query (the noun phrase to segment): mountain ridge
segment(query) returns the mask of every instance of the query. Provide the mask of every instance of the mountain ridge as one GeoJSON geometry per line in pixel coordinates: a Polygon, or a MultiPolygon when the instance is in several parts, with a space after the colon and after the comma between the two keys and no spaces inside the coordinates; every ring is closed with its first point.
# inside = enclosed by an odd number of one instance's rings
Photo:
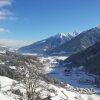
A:
{"type": "Polygon", "coordinates": [[[47,51],[53,49],[58,46],[66,42],[67,41],[71,40],[72,38],[79,34],[80,33],[74,32],[72,33],[74,34],[70,33],[59,33],[46,39],[36,42],[30,45],[26,46],[23,47],[18,49],[18,52],[27,53],[34,53],[43,54],[47,51]]]}
{"type": "Polygon", "coordinates": [[[96,75],[96,74],[100,76],[100,60],[99,62],[100,56],[100,42],[97,42],[97,43],[92,46],[91,46],[84,50],[74,54],[70,56],[63,62],[67,68],[68,68],[72,69],[73,67],[76,68],[80,68],[81,66],[81,69],[85,69],[85,71],[87,71],[96,75]]]}
{"type": "Polygon", "coordinates": [[[56,48],[55,48],[52,50],[47,52],[47,54],[50,54],[51,55],[55,53],[58,54],[56,53],[60,54],[60,52],[65,52],[65,54],[70,55],[74,53],[78,52],[87,48],[90,46],[94,45],[95,43],[100,41],[100,27],[97,27],[84,31],[75,37],[73,38],[69,41],[68,41],[61,45],[56,48]]]}

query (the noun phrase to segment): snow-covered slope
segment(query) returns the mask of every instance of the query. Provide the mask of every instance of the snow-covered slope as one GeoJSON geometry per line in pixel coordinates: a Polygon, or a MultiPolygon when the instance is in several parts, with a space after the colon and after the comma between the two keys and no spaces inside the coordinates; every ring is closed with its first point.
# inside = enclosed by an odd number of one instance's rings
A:
{"type": "Polygon", "coordinates": [[[79,34],[76,32],[72,32],[74,33],[59,33],[46,39],[42,40],[30,45],[20,48],[18,51],[24,53],[34,53],[43,54],[49,50],[51,50],[64,43],[67,41],[71,40],[71,39],[77,35],[79,34]]]}
{"type": "Polygon", "coordinates": [[[7,77],[1,76],[0,77],[0,83],[1,87],[0,92],[0,100],[14,100],[13,97],[10,96],[5,93],[10,89],[12,84],[12,83],[15,81],[7,77]]]}
{"type": "MultiPolygon", "coordinates": [[[[60,62],[60,61],[65,59],[68,57],[59,57],[53,56],[55,57],[39,57],[39,58],[41,62],[42,63],[43,63],[45,67],[44,66],[45,71],[49,76],[50,77],[55,78],[61,80],[59,81],[56,80],[55,82],[50,81],[52,82],[47,82],[42,80],[41,83],[42,84],[46,87],[44,88],[48,88],[48,89],[43,91],[41,95],[41,98],[46,98],[44,97],[50,96],[51,100],[100,100],[100,89],[95,87],[91,84],[84,84],[78,83],[78,78],[84,79],[87,78],[91,80],[94,78],[91,76],[89,76],[84,73],[76,74],[75,71],[68,75],[68,76],[64,74],[63,69],[65,68],[62,66],[58,66],[58,62],[60,62]],[[79,76],[76,76],[77,75],[79,76]]],[[[5,88],[5,89],[2,90],[7,90],[11,87],[10,86],[14,80],[10,79],[6,77],[0,76],[1,86],[5,88]]],[[[10,97],[6,95],[5,96],[1,90],[0,95],[0,100],[16,100],[12,98],[13,94],[12,93],[10,97]]]]}
{"type": "Polygon", "coordinates": [[[14,99],[8,96],[1,93],[0,94],[0,100],[14,100],[14,99]]]}
{"type": "Polygon", "coordinates": [[[57,61],[66,59],[68,57],[59,57],[53,56],[55,57],[51,56],[53,57],[40,57],[41,62],[43,62],[45,66],[45,70],[47,70],[46,72],[49,76],[49,77],[58,79],[59,80],[63,82],[64,82],[65,85],[62,87],[53,86],[57,92],[57,95],[53,97],[52,96],[52,100],[99,100],[100,98],[100,88],[95,87],[94,83],[93,85],[94,79],[96,76],[94,75],[85,73],[85,72],[74,69],[69,73],[65,74],[67,73],[64,73],[65,68],[63,66],[59,66],[58,62],[57,61]]]}

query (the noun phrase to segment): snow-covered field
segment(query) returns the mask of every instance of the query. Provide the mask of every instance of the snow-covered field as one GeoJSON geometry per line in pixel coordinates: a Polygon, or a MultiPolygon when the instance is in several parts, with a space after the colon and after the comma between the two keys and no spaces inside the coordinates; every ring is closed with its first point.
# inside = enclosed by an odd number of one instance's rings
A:
{"type": "Polygon", "coordinates": [[[0,92],[0,100],[14,100],[14,99],[8,96],[3,94],[0,92]]]}
{"type": "MultiPolygon", "coordinates": [[[[63,66],[59,66],[57,61],[63,60],[67,58],[68,57],[63,57],[54,56],[50,57],[39,57],[40,61],[44,64],[45,73],[49,75],[49,77],[55,78],[59,79],[59,80],[64,82],[65,85],[63,87],[59,85],[49,83],[49,84],[46,83],[41,81],[41,83],[45,84],[50,90],[53,90],[48,92],[46,91],[42,92],[42,97],[45,97],[49,95],[51,96],[51,100],[100,100],[100,89],[99,89],[95,87],[93,86],[95,85],[89,84],[83,84],[78,82],[78,80],[83,80],[83,81],[87,79],[88,80],[93,81],[94,79],[93,77],[88,75],[85,73],[80,71],[79,74],[77,71],[73,71],[69,74],[68,75],[64,74],[64,68],[63,66]]],[[[0,100],[16,100],[10,96],[5,94],[6,91],[10,89],[13,82],[14,82],[16,81],[9,78],[2,76],[0,76],[1,89],[0,96],[0,100]]]]}
{"type": "MultiPolygon", "coordinates": [[[[95,94],[90,95],[88,94],[89,95],[85,94],[81,94],[77,92],[73,92],[69,90],[69,91],[61,87],[56,86],[49,84],[49,88],[53,89],[56,91],[54,93],[50,92],[52,93],[49,93],[51,95],[51,100],[100,100],[100,96],[95,94]]],[[[2,81],[1,84],[3,87],[8,87],[5,89],[9,89],[8,88],[12,83],[14,80],[11,79],[6,77],[0,76],[0,80],[2,81]]],[[[11,97],[6,95],[1,92],[0,93],[0,100],[16,100],[11,97]]],[[[47,94],[48,95],[48,93],[46,93],[45,92],[45,96],[47,94]]]]}

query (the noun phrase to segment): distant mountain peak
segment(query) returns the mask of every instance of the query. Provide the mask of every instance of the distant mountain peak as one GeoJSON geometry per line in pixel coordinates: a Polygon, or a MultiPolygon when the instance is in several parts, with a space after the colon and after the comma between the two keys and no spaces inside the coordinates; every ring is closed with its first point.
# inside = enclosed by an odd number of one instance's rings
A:
{"type": "Polygon", "coordinates": [[[100,26],[96,26],[98,27],[94,27],[100,29],[100,26]]]}
{"type": "Polygon", "coordinates": [[[74,53],[78,52],[87,48],[90,46],[94,45],[95,43],[100,42],[100,26],[96,27],[95,27],[88,30],[84,31],[68,42],[66,42],[58,47],[53,49],[47,53],[51,55],[56,53],[57,54],[61,54],[59,53],[64,52],[69,55],[70,55],[74,53]]]}
{"type": "Polygon", "coordinates": [[[61,37],[59,38],[66,37],[66,33],[59,33],[54,36],[56,36],[61,37]]]}
{"type": "Polygon", "coordinates": [[[65,37],[67,37],[69,36],[65,33],[59,33],[53,36],[54,37],[62,39],[65,37]]]}
{"type": "Polygon", "coordinates": [[[76,32],[72,32],[74,33],[59,33],[46,39],[42,40],[27,46],[21,48],[20,47],[18,51],[20,52],[29,53],[37,53],[40,54],[38,53],[42,54],[49,50],[51,50],[55,48],[68,41],[75,37],[75,36],[79,34],[76,32]]]}
{"type": "Polygon", "coordinates": [[[63,32],[61,33],[59,33],[52,37],[55,37],[63,39],[65,37],[69,38],[70,39],[72,37],[74,37],[78,35],[80,33],[76,32],[70,32],[66,33],[65,31],[65,33],[63,32]]]}

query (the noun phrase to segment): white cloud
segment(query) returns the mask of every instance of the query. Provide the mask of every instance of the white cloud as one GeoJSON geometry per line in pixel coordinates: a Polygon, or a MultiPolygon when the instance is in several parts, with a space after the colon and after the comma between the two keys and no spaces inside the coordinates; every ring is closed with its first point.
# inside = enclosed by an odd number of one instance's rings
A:
{"type": "Polygon", "coordinates": [[[0,16],[12,15],[13,13],[12,12],[8,10],[3,9],[1,10],[0,11],[0,16]]]}
{"type": "Polygon", "coordinates": [[[13,5],[12,4],[12,0],[0,0],[0,7],[9,6],[13,5]]]}
{"type": "Polygon", "coordinates": [[[9,31],[9,30],[5,28],[0,28],[0,33],[10,32],[9,31]]]}
{"type": "Polygon", "coordinates": [[[25,40],[27,41],[23,40],[16,40],[4,39],[0,39],[0,45],[6,46],[14,48],[17,48],[28,45],[33,43],[33,41],[29,41],[25,40]]]}
{"type": "Polygon", "coordinates": [[[10,10],[4,7],[7,7],[12,6],[13,2],[13,0],[0,0],[0,20],[15,20],[16,18],[13,12],[10,10]]]}
{"type": "Polygon", "coordinates": [[[1,9],[0,12],[0,20],[4,20],[7,19],[11,20],[16,19],[13,12],[10,11],[6,9],[1,9]]]}

